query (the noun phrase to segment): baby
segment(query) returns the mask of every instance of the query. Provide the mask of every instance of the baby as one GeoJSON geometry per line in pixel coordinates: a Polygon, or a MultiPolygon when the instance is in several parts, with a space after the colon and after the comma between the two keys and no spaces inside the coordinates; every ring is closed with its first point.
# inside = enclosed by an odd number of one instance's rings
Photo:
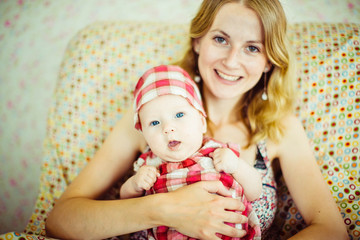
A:
{"type": "MultiPolygon", "coordinates": [[[[241,173],[235,171],[237,163],[240,161],[238,147],[234,145],[222,143],[208,137],[204,137],[207,128],[206,121],[206,114],[203,107],[199,90],[195,83],[185,71],[177,66],[162,65],[150,69],[140,78],[136,86],[134,94],[135,98],[134,102],[135,112],[134,118],[135,128],[141,131],[148,145],[148,150],[140,156],[134,164],[136,174],[129,178],[120,188],[120,199],[142,196],[144,193],[151,194],[168,192],[199,181],[219,180],[232,191],[232,197],[237,198],[245,204],[245,210],[241,213],[248,217],[248,224],[236,224],[235,228],[246,229],[247,235],[242,239],[261,239],[259,221],[249,202],[254,200],[260,196],[254,197],[254,192],[259,193],[260,189],[254,189],[253,185],[241,183],[237,176],[241,175],[252,180],[247,182],[259,181],[261,176],[254,168],[247,164],[243,164],[245,169],[241,169],[241,173]],[[252,199],[246,199],[249,195],[252,199]]],[[[190,239],[190,238],[164,225],[148,230],[148,239],[190,239]]],[[[220,236],[224,239],[232,239],[226,236],[220,236]]]]}

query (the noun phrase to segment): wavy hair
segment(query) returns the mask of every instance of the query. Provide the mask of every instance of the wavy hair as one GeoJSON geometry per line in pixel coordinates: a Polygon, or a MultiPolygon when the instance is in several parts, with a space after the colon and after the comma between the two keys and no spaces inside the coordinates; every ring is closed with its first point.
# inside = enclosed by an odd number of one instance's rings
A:
{"type": "MultiPolygon", "coordinates": [[[[266,138],[277,142],[283,137],[283,130],[281,122],[283,118],[294,110],[295,102],[295,75],[293,58],[293,54],[290,48],[286,33],[287,26],[286,17],[282,7],[278,0],[204,0],[201,5],[197,14],[193,19],[190,26],[190,37],[189,48],[182,59],[178,64],[187,71],[193,78],[199,73],[197,64],[198,56],[192,46],[195,39],[203,37],[209,30],[220,8],[227,3],[238,2],[242,4],[256,13],[262,23],[264,36],[264,44],[267,57],[273,67],[268,73],[264,73],[256,86],[247,92],[237,105],[237,118],[244,123],[249,133],[248,146],[266,138]],[[268,101],[263,101],[261,97],[266,82],[267,87],[268,101]]],[[[209,132],[212,133],[215,126],[208,119],[209,132]]],[[[202,89],[202,80],[199,87],[202,89]]]]}

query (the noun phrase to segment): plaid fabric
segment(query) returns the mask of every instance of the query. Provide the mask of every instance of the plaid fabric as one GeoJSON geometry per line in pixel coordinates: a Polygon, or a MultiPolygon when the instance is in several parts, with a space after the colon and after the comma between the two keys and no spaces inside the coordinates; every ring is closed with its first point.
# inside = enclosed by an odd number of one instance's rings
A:
{"type": "MultiPolygon", "coordinates": [[[[219,173],[215,170],[212,159],[208,155],[217,148],[229,147],[232,150],[239,156],[239,153],[236,149],[229,145],[221,143],[209,138],[204,138],[203,146],[199,151],[189,158],[180,162],[165,162],[160,159],[150,151],[148,151],[140,156],[134,165],[134,170],[137,171],[142,165],[149,165],[157,167],[159,169],[160,175],[151,189],[146,192],[147,195],[152,194],[173,191],[181,187],[200,181],[220,180],[224,185],[231,190],[233,198],[237,198],[244,203],[246,209],[241,213],[246,216],[247,216],[249,220],[247,224],[228,224],[239,229],[245,229],[248,233],[243,239],[261,239],[260,226],[257,215],[252,209],[251,205],[246,199],[243,193],[243,188],[234,179],[231,175],[223,172],[219,173]]],[[[156,239],[160,240],[167,239],[192,239],[176,231],[175,229],[164,226],[148,229],[149,239],[156,239]]],[[[239,238],[232,238],[225,236],[221,236],[222,239],[241,239],[239,238]]]]}
{"type": "Polygon", "coordinates": [[[195,83],[188,74],[188,73],[181,68],[177,66],[167,65],[161,65],[147,70],[139,80],[135,88],[134,95],[135,100],[134,105],[135,112],[134,116],[135,128],[141,131],[141,123],[139,122],[138,113],[139,109],[146,103],[150,101],[159,96],[170,94],[173,95],[178,95],[183,97],[188,100],[188,102],[198,110],[206,117],[206,114],[203,108],[201,97],[199,90],[195,83]]]}

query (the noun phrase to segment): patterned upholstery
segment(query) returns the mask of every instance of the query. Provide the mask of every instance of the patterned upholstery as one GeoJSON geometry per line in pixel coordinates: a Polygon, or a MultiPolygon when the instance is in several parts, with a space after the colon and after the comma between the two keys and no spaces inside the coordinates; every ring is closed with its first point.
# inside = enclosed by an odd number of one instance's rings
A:
{"type": "MultiPolygon", "coordinates": [[[[184,25],[157,23],[119,22],[103,22],[91,25],[78,33],[69,44],[62,63],[53,103],[49,113],[47,135],[44,151],[40,190],[34,212],[24,233],[9,233],[1,235],[0,239],[44,239],[44,220],[56,201],[67,186],[90,160],[116,122],[132,102],[131,94],[136,81],[146,69],[155,65],[173,63],[185,49],[188,27],[184,25]]],[[[320,168],[346,223],[351,239],[358,239],[360,235],[360,203],[359,178],[360,172],[359,159],[360,87],[360,53],[359,24],[327,23],[302,23],[289,25],[289,36],[296,52],[298,69],[297,76],[301,97],[297,111],[311,141],[320,168]]],[[[279,187],[280,201],[280,208],[277,221],[283,224],[282,237],[292,234],[304,226],[302,219],[284,185],[279,187]]]]}
{"type": "MultiPolygon", "coordinates": [[[[359,207],[360,201],[359,178],[360,172],[359,159],[360,161],[359,146],[360,104],[360,60],[359,25],[353,24],[319,24],[297,24],[290,27],[289,36],[296,52],[298,85],[301,92],[301,100],[298,114],[312,143],[318,164],[340,210],[352,239],[358,239],[360,235],[359,207]]],[[[288,236],[296,232],[304,226],[303,222],[287,191],[286,186],[282,186],[279,190],[281,197],[280,205],[284,211],[279,214],[286,217],[282,235],[288,236]]]]}

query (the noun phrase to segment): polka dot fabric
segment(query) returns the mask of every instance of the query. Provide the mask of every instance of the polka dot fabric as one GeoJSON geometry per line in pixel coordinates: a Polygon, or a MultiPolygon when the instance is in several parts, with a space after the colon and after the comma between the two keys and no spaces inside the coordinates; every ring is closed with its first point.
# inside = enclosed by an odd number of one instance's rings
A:
{"type": "MultiPolygon", "coordinates": [[[[351,239],[360,239],[360,233],[360,190],[359,175],[360,177],[359,154],[360,92],[360,53],[359,24],[307,24],[291,24],[289,31],[291,40],[296,52],[298,85],[301,93],[301,101],[299,105],[298,112],[314,150],[318,164],[333,196],[337,203],[346,224],[351,239]]],[[[280,214],[285,220],[282,236],[287,237],[302,229],[305,225],[284,184],[279,186],[280,204],[280,214]]]]}
{"type": "MultiPolygon", "coordinates": [[[[48,119],[47,137],[45,142],[40,191],[32,217],[23,233],[8,233],[0,236],[0,239],[44,239],[45,231],[45,219],[55,203],[67,186],[90,160],[117,121],[132,104],[132,91],[137,80],[146,69],[156,65],[172,63],[179,58],[186,47],[188,26],[184,25],[157,23],[117,22],[102,22],[92,24],[77,34],[69,44],[62,63],[53,103],[48,119]]],[[[359,77],[360,67],[359,24],[331,24],[325,23],[317,24],[303,23],[289,25],[289,36],[296,52],[298,70],[297,77],[301,95],[298,111],[311,142],[320,168],[347,225],[351,239],[359,239],[359,177],[360,173],[359,160],[359,104],[360,88],[359,77]]],[[[296,232],[304,226],[302,219],[287,191],[286,186],[279,184],[280,203],[277,221],[282,228],[281,237],[284,238],[296,232]]],[[[116,198],[118,191],[112,190],[107,198],[116,198]]]]}

